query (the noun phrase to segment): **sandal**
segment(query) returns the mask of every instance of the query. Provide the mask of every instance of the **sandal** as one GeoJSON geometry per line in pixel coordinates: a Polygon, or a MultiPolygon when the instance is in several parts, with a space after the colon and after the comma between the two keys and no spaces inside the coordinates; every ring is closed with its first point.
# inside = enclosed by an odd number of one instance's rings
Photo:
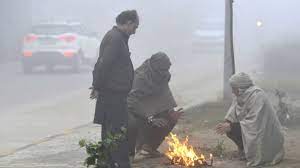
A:
{"type": "Polygon", "coordinates": [[[139,151],[138,151],[135,156],[135,159],[133,160],[139,160],[149,158],[156,158],[164,156],[165,155],[156,150],[154,151],[148,151],[143,149],[139,151]]]}

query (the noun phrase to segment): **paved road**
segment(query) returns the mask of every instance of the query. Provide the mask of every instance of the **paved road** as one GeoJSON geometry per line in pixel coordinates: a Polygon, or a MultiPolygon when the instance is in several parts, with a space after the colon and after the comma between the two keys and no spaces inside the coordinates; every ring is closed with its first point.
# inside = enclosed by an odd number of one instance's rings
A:
{"type": "Polygon", "coordinates": [[[0,69],[0,137],[0,155],[4,155],[29,144],[36,143],[43,138],[60,133],[66,132],[71,128],[90,122],[92,117],[93,109],[92,102],[88,98],[88,88],[91,83],[91,68],[87,67],[82,67],[82,72],[78,74],[74,74],[64,67],[58,69],[53,73],[45,73],[42,69],[38,69],[35,73],[28,75],[24,75],[21,70],[21,65],[17,63],[9,63],[7,64],[1,64],[0,69]]]}
{"type": "Polygon", "coordinates": [[[91,76],[90,69],[87,67],[82,68],[82,72],[78,74],[73,74],[67,69],[63,67],[57,70],[53,73],[47,73],[41,69],[37,69],[35,73],[28,75],[24,75],[21,69],[21,65],[17,63],[0,64],[0,81],[1,79],[0,88],[0,105],[1,109],[0,113],[7,112],[20,107],[24,105],[35,105],[41,103],[45,101],[53,101],[58,98],[65,95],[78,90],[82,88],[87,88],[91,83],[91,76]]]}

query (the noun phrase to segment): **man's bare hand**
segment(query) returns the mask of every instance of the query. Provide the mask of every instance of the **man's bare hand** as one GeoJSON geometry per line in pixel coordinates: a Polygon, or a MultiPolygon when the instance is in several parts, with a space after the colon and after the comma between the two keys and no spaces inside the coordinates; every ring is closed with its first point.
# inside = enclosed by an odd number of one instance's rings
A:
{"type": "Polygon", "coordinates": [[[168,125],[168,121],[166,119],[160,118],[154,118],[152,122],[152,125],[158,127],[166,127],[168,125]]]}
{"type": "Polygon", "coordinates": [[[91,86],[90,90],[91,88],[90,99],[97,99],[99,94],[99,92],[92,87],[91,86]]]}
{"type": "Polygon", "coordinates": [[[225,122],[217,124],[217,126],[215,128],[216,133],[222,135],[231,131],[231,127],[229,122],[225,122]]]}
{"type": "Polygon", "coordinates": [[[169,115],[172,120],[173,121],[177,122],[180,118],[181,120],[181,116],[182,117],[184,113],[183,108],[181,108],[177,110],[173,110],[169,112],[169,115]]]}

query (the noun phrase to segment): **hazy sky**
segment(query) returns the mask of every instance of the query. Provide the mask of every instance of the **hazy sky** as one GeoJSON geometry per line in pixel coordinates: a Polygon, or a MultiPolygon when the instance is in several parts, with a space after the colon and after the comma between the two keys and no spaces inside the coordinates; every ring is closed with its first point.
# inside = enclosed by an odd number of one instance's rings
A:
{"type": "Polygon", "coordinates": [[[236,0],[234,4],[234,20],[235,42],[235,49],[237,56],[237,62],[241,62],[239,65],[242,67],[247,65],[248,61],[253,62],[258,62],[262,60],[262,56],[267,49],[273,45],[273,43],[279,43],[288,39],[292,40],[291,38],[299,39],[300,32],[298,28],[300,24],[300,20],[298,7],[300,6],[300,1],[296,0],[284,0],[286,1],[278,0],[236,0]],[[257,28],[256,23],[257,21],[262,21],[262,26],[257,28]]]}

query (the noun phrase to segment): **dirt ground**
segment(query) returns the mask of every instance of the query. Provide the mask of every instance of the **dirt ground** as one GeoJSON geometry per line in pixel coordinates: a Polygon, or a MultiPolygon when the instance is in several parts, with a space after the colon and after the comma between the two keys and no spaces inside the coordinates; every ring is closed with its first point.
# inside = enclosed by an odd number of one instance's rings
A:
{"type": "MultiPolygon", "coordinates": [[[[243,168],[247,166],[244,161],[240,161],[236,158],[232,157],[237,149],[233,143],[229,139],[224,136],[216,135],[213,129],[216,124],[223,119],[227,108],[223,103],[219,102],[214,102],[212,103],[206,103],[202,105],[195,106],[186,110],[186,113],[184,119],[180,121],[174,129],[173,132],[177,134],[179,137],[183,138],[188,135],[190,140],[190,144],[197,148],[197,152],[206,154],[210,152],[216,153],[220,146],[220,142],[223,142],[222,149],[223,153],[221,157],[215,155],[214,159],[214,163],[213,167],[218,168],[243,168]]],[[[285,128],[285,145],[286,155],[283,161],[279,164],[272,167],[277,168],[300,168],[300,141],[297,139],[300,139],[300,132],[299,130],[300,126],[294,125],[289,128],[285,128]]],[[[174,166],[169,164],[169,160],[165,157],[160,158],[152,158],[144,159],[136,161],[133,165],[134,168],[166,168],[181,167],[179,166],[174,166]]],[[[161,146],[159,150],[164,153],[168,149],[165,141],[161,146]]],[[[216,154],[220,155],[220,151],[216,154]]]]}

